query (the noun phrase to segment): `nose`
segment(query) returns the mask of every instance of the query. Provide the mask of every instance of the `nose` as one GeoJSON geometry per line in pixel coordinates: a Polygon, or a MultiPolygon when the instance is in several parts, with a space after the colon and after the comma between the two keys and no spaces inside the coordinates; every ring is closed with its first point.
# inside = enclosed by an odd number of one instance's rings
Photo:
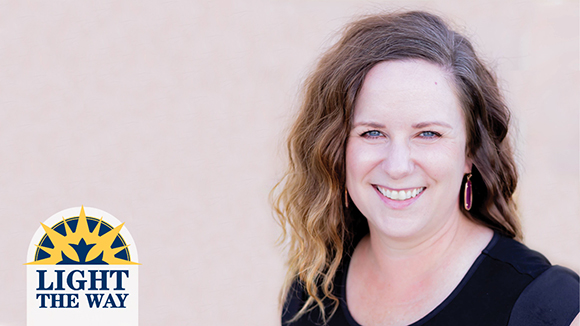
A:
{"type": "Polygon", "coordinates": [[[383,168],[388,175],[394,180],[398,180],[403,178],[410,174],[413,170],[413,162],[411,158],[411,149],[407,141],[401,140],[399,141],[393,141],[389,143],[385,155],[385,157],[382,163],[383,168]]]}

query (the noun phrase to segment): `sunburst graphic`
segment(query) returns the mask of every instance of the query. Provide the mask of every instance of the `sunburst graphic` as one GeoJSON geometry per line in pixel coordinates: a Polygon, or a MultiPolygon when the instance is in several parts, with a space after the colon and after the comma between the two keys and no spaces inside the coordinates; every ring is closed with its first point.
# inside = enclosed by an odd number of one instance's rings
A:
{"type": "Polygon", "coordinates": [[[93,264],[124,265],[139,265],[139,263],[130,261],[130,257],[128,247],[120,233],[124,222],[114,228],[101,219],[85,216],[84,207],[81,207],[79,216],[66,219],[63,216],[63,221],[58,223],[51,228],[41,222],[45,235],[37,246],[34,262],[27,263],[27,265],[93,264]]]}

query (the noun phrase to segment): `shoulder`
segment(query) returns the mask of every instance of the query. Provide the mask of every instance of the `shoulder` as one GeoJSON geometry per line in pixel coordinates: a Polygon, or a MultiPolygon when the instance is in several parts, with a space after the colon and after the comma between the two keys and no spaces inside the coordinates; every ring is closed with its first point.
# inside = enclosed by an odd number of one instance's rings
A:
{"type": "Polygon", "coordinates": [[[307,299],[306,294],[302,285],[299,280],[295,280],[288,291],[288,293],[282,309],[282,325],[287,325],[297,314],[304,305],[307,299]]]}
{"type": "MultiPolygon", "coordinates": [[[[336,306],[336,302],[327,297],[321,299],[325,309],[322,309],[315,303],[306,309],[305,313],[295,320],[293,320],[300,310],[303,309],[310,296],[301,281],[296,279],[291,286],[286,297],[282,310],[282,326],[305,326],[320,325],[324,324],[324,320],[323,315],[325,315],[327,320],[326,325],[333,326],[351,325],[350,319],[343,310],[346,304],[344,300],[344,272],[343,268],[349,260],[348,258],[343,258],[342,262],[333,279],[333,295],[337,298],[340,305],[336,306]]],[[[322,290],[319,284],[318,290],[319,296],[322,290]]]]}
{"type": "Polygon", "coordinates": [[[552,266],[548,260],[541,254],[512,239],[501,237],[497,237],[495,245],[485,253],[491,258],[508,266],[522,277],[528,278],[529,282],[521,292],[513,306],[508,325],[513,326],[524,325],[528,326],[543,325],[570,325],[579,311],[579,301],[580,285],[578,275],[571,270],[560,266],[552,266]]]}
{"type": "Polygon", "coordinates": [[[502,236],[496,235],[488,246],[483,252],[483,254],[500,263],[508,266],[516,272],[522,275],[525,275],[533,280],[551,267],[551,265],[547,258],[540,253],[530,249],[523,244],[513,239],[502,236]]]}
{"type": "Polygon", "coordinates": [[[552,266],[538,277],[526,287],[516,302],[512,312],[509,325],[525,325],[529,326],[542,325],[570,325],[579,311],[579,298],[580,288],[578,275],[569,269],[559,266],[552,266]]]}
{"type": "MultiPolygon", "coordinates": [[[[304,307],[309,297],[308,293],[304,287],[302,282],[296,279],[290,288],[283,307],[282,314],[282,325],[286,326],[290,325],[295,326],[305,326],[320,325],[325,324],[322,315],[321,310],[316,303],[306,309],[305,313],[301,315],[298,319],[293,320],[304,307]]],[[[333,307],[333,301],[327,298],[323,298],[322,301],[325,308],[324,314],[329,317],[334,310],[333,307]]],[[[332,314],[332,322],[328,324],[335,325],[337,320],[341,318],[336,318],[336,314],[332,314]]],[[[321,290],[320,287],[318,290],[320,295],[321,290]]]]}

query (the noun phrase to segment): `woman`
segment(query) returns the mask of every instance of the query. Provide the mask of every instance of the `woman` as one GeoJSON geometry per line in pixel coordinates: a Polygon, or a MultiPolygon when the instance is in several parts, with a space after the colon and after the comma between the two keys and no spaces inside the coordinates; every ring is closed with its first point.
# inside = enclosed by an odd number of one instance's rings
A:
{"type": "Polygon", "coordinates": [[[494,77],[478,58],[468,40],[450,29],[439,17],[423,12],[405,12],[368,17],[355,22],[347,27],[341,40],[322,57],[315,71],[306,82],[305,98],[288,140],[289,168],[274,206],[289,239],[289,268],[283,299],[282,321],[284,325],[531,325],[578,325],[578,276],[568,269],[551,265],[543,256],[519,243],[521,232],[512,196],[517,184],[516,168],[508,138],[509,112],[504,103],[494,77]]]}

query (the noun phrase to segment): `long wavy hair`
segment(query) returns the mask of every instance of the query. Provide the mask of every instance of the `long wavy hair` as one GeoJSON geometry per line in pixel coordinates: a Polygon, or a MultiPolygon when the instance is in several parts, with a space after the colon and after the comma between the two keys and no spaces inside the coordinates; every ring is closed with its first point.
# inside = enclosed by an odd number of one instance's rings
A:
{"type": "Polygon", "coordinates": [[[365,219],[345,193],[345,150],[356,98],[366,75],[373,66],[379,62],[397,60],[424,60],[440,67],[452,76],[466,121],[467,137],[467,154],[473,161],[472,177],[473,203],[471,210],[467,211],[460,205],[464,214],[475,221],[512,238],[522,238],[513,196],[518,178],[511,145],[507,137],[510,113],[504,102],[495,77],[476,54],[469,40],[451,29],[440,17],[426,12],[412,11],[368,16],[347,25],[340,40],[323,55],[304,85],[302,105],[288,136],[287,146],[289,163],[285,176],[273,190],[273,208],[283,228],[282,242],[288,244],[288,271],[281,297],[283,302],[293,282],[298,282],[308,294],[308,300],[293,320],[318,306],[324,320],[338,308],[338,299],[333,294],[333,280],[344,253],[352,245],[357,223],[365,219]],[[331,306],[325,307],[323,300],[330,300],[331,306]]]}

